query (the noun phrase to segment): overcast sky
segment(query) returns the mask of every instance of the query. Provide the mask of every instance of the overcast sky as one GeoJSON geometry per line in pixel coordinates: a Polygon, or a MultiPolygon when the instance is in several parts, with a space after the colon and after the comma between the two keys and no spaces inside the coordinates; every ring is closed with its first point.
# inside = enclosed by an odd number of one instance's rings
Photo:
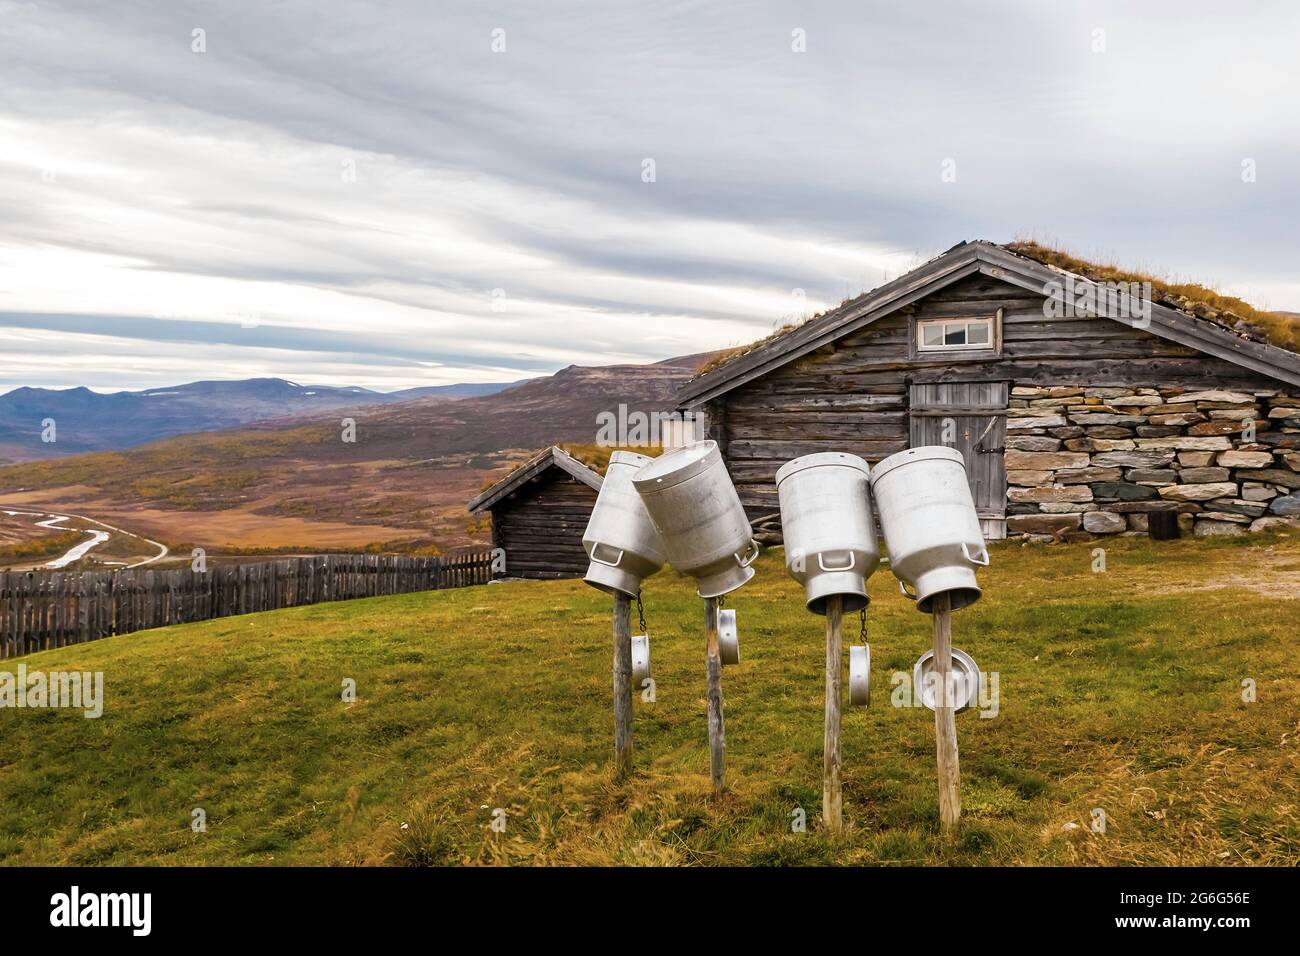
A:
{"type": "Polygon", "coordinates": [[[0,0],[0,390],[19,385],[145,388],[195,379],[262,376],[385,389],[452,382],[512,380],[574,364],[643,362],[750,341],[785,321],[875,286],[964,239],[1047,238],[1080,253],[1212,283],[1267,308],[1300,310],[1300,50],[1300,5],[1282,2],[685,3],[301,2],[196,3],[168,0],[71,3],[0,0]]]}

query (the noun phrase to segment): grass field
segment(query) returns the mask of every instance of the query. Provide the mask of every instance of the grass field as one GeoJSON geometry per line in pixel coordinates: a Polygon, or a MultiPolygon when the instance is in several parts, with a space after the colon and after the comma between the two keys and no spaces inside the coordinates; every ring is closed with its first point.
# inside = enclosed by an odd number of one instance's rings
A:
{"type": "Polygon", "coordinates": [[[9,864],[1299,864],[1300,851],[1300,668],[1295,657],[1300,605],[1300,536],[1151,542],[1133,539],[1106,542],[1106,572],[1093,573],[1093,545],[995,546],[984,600],[954,617],[954,643],[1000,677],[1000,713],[993,719],[959,715],[964,819],[954,840],[938,834],[932,714],[890,705],[890,674],[909,669],[929,641],[929,621],[898,595],[887,569],[872,580],[873,703],[846,710],[843,737],[846,834],[831,839],[819,828],[824,634],[773,553],[761,559],[757,578],[728,601],[740,613],[742,664],[724,670],[729,793],[716,803],[709,794],[700,603],[684,578],[665,571],[646,586],[658,701],[635,704],[636,774],[627,784],[611,784],[609,600],[580,582],[517,583],[310,607],[142,633],[26,657],[28,669],[104,671],[106,703],[98,721],[70,711],[0,709],[0,860],[9,864]],[[793,809],[807,811],[808,833],[791,833],[793,809]],[[1093,808],[1105,810],[1106,833],[1090,831],[1093,808]],[[356,703],[339,700],[346,678],[356,680],[356,703]],[[193,809],[206,811],[206,833],[190,829],[193,809]],[[489,828],[495,808],[506,810],[506,832],[489,828]],[[1243,679],[1257,685],[1257,703],[1242,701],[1243,679]]]}

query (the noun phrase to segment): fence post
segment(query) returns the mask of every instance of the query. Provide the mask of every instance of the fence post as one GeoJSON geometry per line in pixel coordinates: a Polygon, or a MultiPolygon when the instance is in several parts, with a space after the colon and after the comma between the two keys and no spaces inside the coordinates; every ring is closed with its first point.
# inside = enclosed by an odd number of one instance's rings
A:
{"type": "Polygon", "coordinates": [[[0,571],[0,659],[151,628],[336,600],[380,596],[485,584],[492,580],[492,552],[468,549],[446,555],[330,555],[215,567],[201,573],[188,566],[179,570],[123,569],[107,572],[27,571],[0,571]]]}

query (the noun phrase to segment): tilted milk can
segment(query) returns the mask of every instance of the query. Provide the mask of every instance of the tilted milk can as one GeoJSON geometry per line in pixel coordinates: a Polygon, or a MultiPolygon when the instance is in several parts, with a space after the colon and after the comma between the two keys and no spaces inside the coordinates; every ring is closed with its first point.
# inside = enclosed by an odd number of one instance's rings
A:
{"type": "Polygon", "coordinates": [[[590,562],[584,580],[593,586],[611,593],[620,592],[634,598],[639,593],[641,581],[659,571],[666,559],[659,535],[632,483],[632,475],[654,459],[633,452],[617,451],[612,453],[603,483],[582,540],[590,562]]]}
{"type": "Polygon", "coordinates": [[[870,481],[891,568],[900,581],[900,591],[917,602],[918,609],[929,614],[934,596],[947,591],[953,611],[978,601],[981,593],[973,568],[988,565],[989,559],[960,451],[944,446],[922,446],[888,456],[872,469],[870,481]]]}
{"type": "Polygon", "coordinates": [[[739,588],[755,574],[751,565],[758,555],[760,546],[753,538],[749,522],[716,443],[710,440],[679,447],[647,463],[633,477],[632,482],[662,540],[669,562],[680,571],[696,578],[699,596],[706,598],[717,597],[739,588]]]}
{"type": "Polygon", "coordinates": [[[879,553],[869,495],[869,467],[862,458],[837,451],[804,456],[785,463],[776,474],[787,568],[791,576],[805,585],[808,610],[825,615],[827,596],[842,595],[844,612],[856,612],[868,604],[866,580],[878,567],[879,553]]]}

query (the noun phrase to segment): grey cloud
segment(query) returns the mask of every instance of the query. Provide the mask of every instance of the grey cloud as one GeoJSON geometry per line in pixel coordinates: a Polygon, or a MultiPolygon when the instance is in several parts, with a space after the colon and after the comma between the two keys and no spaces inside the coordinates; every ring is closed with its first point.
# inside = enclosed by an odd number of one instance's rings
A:
{"type": "Polygon", "coordinates": [[[442,350],[424,345],[417,339],[384,336],[360,326],[354,334],[295,328],[257,323],[245,328],[235,321],[223,322],[180,320],[117,315],[12,313],[0,311],[0,328],[34,329],[71,334],[99,336],[148,343],[236,346],[247,349],[274,349],[308,353],[344,355],[375,364],[413,368],[423,361],[469,368],[509,368],[527,371],[537,368],[537,358],[493,352],[489,363],[484,355],[442,350]]]}
{"type": "MultiPolygon", "coordinates": [[[[645,227],[647,237],[592,241],[577,222],[546,230],[484,209],[469,225],[477,239],[591,273],[768,290],[801,287],[830,301],[882,281],[876,269],[739,259],[705,241],[667,248],[651,234],[661,219],[743,224],[789,240],[883,246],[927,256],[965,238],[1007,239],[1029,232],[1138,265],[1150,264],[1233,285],[1294,284],[1295,218],[1300,206],[1300,131],[1275,119],[1292,111],[1300,79],[1285,38],[1298,24],[1296,11],[1272,6],[1264,33],[1259,12],[1203,3],[1039,7],[1025,4],[741,3],[632,6],[567,3],[471,5],[286,3],[243,8],[133,0],[116,4],[66,3],[24,9],[0,41],[1,117],[142,122],[180,136],[217,135],[231,122],[352,153],[390,155],[421,169],[462,172],[537,195],[579,200],[645,227]],[[1247,156],[1259,161],[1260,181],[1246,187],[1236,172],[1247,156]],[[208,54],[190,54],[189,32],[207,29],[208,54]],[[508,53],[490,53],[490,32],[505,28],[508,53]],[[808,53],[791,53],[790,32],[807,30],[808,53]],[[639,180],[644,157],[657,161],[657,182],[639,180]],[[957,183],[940,182],[940,162],[956,161],[957,183]],[[1106,29],[1106,52],[1091,52],[1092,30],[1106,29]]],[[[249,249],[169,248],[151,236],[124,235],[114,248],[49,215],[38,193],[25,203],[0,196],[8,238],[137,255],[148,269],[335,289],[392,284],[371,298],[422,307],[425,293],[481,294],[482,270],[367,249],[346,218],[276,202],[274,196],[187,196],[184,210],[198,220],[215,219],[250,236],[249,249]],[[263,255],[254,241],[301,233],[295,252],[263,255]]],[[[635,310],[577,282],[561,290],[518,274],[507,281],[511,295],[613,314],[635,310]]],[[[384,339],[365,349],[293,329],[275,346],[385,357],[447,357],[424,345],[384,339]]],[[[624,328],[581,344],[554,328],[484,343],[495,355],[537,344],[611,349],[638,331],[624,328]]],[[[703,328],[736,316],[702,304],[693,313],[703,328]]],[[[127,336],[158,327],[125,315],[116,319],[127,336]]],[[[129,183],[116,187],[115,202],[132,203],[129,183]]],[[[219,328],[161,333],[221,336],[219,328]]],[[[456,362],[484,359],[453,348],[456,362]]],[[[758,333],[772,317],[753,316],[758,333]]]]}

